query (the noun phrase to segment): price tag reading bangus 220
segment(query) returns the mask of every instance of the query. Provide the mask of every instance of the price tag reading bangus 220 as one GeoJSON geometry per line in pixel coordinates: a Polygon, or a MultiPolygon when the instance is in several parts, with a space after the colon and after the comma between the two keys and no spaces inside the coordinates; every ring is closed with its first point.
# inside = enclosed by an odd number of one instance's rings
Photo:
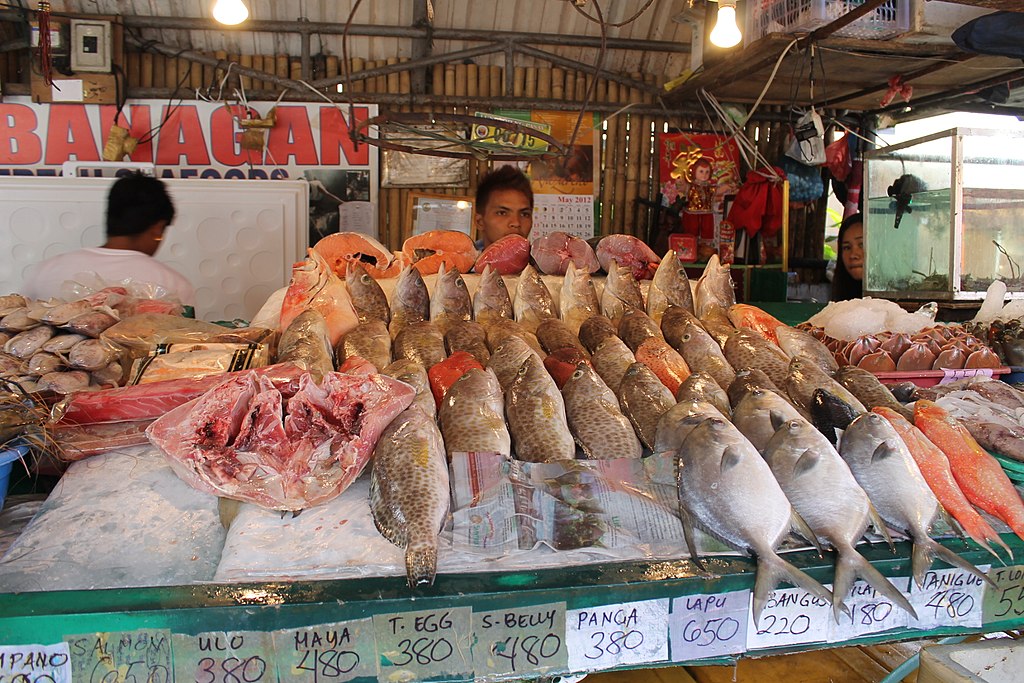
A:
{"type": "Polygon", "coordinates": [[[754,625],[752,609],[748,618],[747,635],[747,647],[751,650],[825,641],[828,635],[829,621],[833,618],[831,603],[800,588],[776,589],[771,593],[760,616],[759,622],[754,625]]]}
{"type": "Polygon", "coordinates": [[[472,634],[472,607],[453,607],[393,614],[373,615],[373,622],[380,664],[380,679],[391,681],[453,680],[473,680],[473,665],[471,648],[472,634]]]}
{"type": "Polygon", "coordinates": [[[150,683],[168,683],[172,680],[171,657],[171,635],[168,629],[142,629],[133,631],[109,632],[65,636],[64,641],[68,645],[71,662],[71,678],[76,683],[98,683],[127,680],[131,677],[138,681],[150,683]]]}
{"type": "Polygon", "coordinates": [[[276,683],[275,652],[271,633],[251,631],[206,632],[195,635],[173,634],[175,680],[190,681],[197,683],[276,683]]]}
{"type": "Polygon", "coordinates": [[[276,631],[273,636],[277,662],[279,683],[342,683],[358,678],[376,678],[377,670],[376,648],[372,619],[366,618],[352,621],[276,631]]]}
{"type": "Polygon", "coordinates": [[[492,677],[507,677],[514,674],[547,674],[567,671],[568,657],[565,639],[565,603],[547,604],[503,609],[484,612],[474,612],[473,617],[475,674],[478,679],[492,677]]]}
{"type": "Polygon", "coordinates": [[[670,622],[671,659],[677,662],[741,653],[746,649],[747,614],[750,601],[750,590],[746,590],[713,595],[692,595],[673,598],[670,622]]]}
{"type": "Polygon", "coordinates": [[[668,660],[668,627],[669,601],[668,598],[573,610],[566,613],[566,637],[568,645],[570,671],[591,671],[629,664],[641,664],[668,660]]]}

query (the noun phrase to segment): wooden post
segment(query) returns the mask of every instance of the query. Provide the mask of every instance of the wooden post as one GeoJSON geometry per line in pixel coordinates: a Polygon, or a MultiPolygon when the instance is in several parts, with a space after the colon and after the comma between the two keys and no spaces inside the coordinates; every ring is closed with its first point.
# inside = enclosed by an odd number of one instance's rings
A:
{"type": "MultiPolygon", "coordinates": [[[[408,69],[399,73],[399,92],[403,94],[408,94],[412,92],[412,87],[411,83],[412,79],[412,73],[408,69]]],[[[410,60],[406,57],[402,57],[399,62],[406,62],[410,60]]],[[[405,111],[411,111],[411,107],[406,104],[405,111]]]]}
{"type": "Polygon", "coordinates": [[[154,55],[149,52],[142,52],[140,56],[139,73],[137,82],[140,87],[145,88],[150,88],[154,87],[154,55]]]}
{"type": "Polygon", "coordinates": [[[536,98],[537,96],[538,69],[534,66],[526,67],[524,96],[530,99],[536,98]]]}
{"type": "Polygon", "coordinates": [[[524,96],[525,90],[525,83],[526,71],[524,67],[516,66],[513,73],[514,78],[513,83],[513,93],[514,97],[520,98],[524,96]]]}
{"type": "MultiPolygon", "coordinates": [[[[290,72],[289,59],[288,55],[278,54],[275,58],[275,75],[279,77],[286,78],[290,76],[290,72]]],[[[275,90],[284,89],[279,86],[275,86],[275,90]]]]}
{"type": "Polygon", "coordinates": [[[551,95],[553,78],[552,69],[547,67],[539,67],[537,75],[537,92],[536,96],[540,99],[550,99],[551,95]]]}
{"type": "Polygon", "coordinates": [[[498,65],[492,65],[490,68],[490,95],[493,97],[500,97],[504,90],[504,68],[498,65]]]}
{"type": "Polygon", "coordinates": [[[441,95],[444,91],[445,67],[443,63],[433,64],[433,67],[431,89],[433,95],[441,95]]]}
{"type": "Polygon", "coordinates": [[[479,67],[475,64],[466,64],[466,93],[468,97],[477,97],[479,93],[479,67]]]}
{"type": "Polygon", "coordinates": [[[551,88],[550,97],[555,100],[560,101],[564,101],[566,92],[565,83],[565,70],[558,67],[551,68],[551,88]]]}
{"type": "Polygon", "coordinates": [[[455,90],[452,94],[458,97],[465,97],[467,93],[467,77],[468,79],[467,65],[463,64],[457,64],[454,66],[455,84],[455,90]]]}
{"type": "MultiPolygon", "coordinates": [[[[254,89],[253,86],[253,80],[251,76],[241,75],[239,80],[242,90],[247,94],[254,89]]],[[[253,59],[252,55],[244,54],[238,57],[238,63],[240,67],[253,68],[253,59]]]]}
{"type": "MultiPolygon", "coordinates": [[[[401,78],[399,72],[394,72],[386,75],[387,89],[388,94],[398,94],[400,91],[400,84],[401,78]]],[[[387,66],[396,65],[400,62],[397,57],[391,57],[387,59],[387,66]]]]}
{"type": "Polygon", "coordinates": [[[455,66],[451,64],[445,64],[444,91],[445,96],[454,94],[456,86],[455,80],[456,76],[455,66]]]}

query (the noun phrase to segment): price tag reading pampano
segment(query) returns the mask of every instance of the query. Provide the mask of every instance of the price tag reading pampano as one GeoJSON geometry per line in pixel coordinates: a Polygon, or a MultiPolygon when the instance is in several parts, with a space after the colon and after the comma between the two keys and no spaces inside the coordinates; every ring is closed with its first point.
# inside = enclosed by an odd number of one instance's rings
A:
{"type": "MultiPolygon", "coordinates": [[[[839,642],[874,633],[900,628],[906,628],[911,617],[909,613],[879,592],[865,581],[856,581],[849,595],[843,598],[849,612],[840,614],[838,622],[834,619],[829,622],[828,642],[839,642]]],[[[888,579],[903,595],[907,592],[909,580],[906,576],[888,579]]]]}
{"type": "Polygon", "coordinates": [[[206,632],[194,635],[173,634],[175,680],[205,683],[276,683],[275,654],[271,633],[250,631],[206,632]]]}
{"type": "Polygon", "coordinates": [[[472,641],[472,610],[469,606],[372,616],[380,666],[380,679],[390,681],[473,680],[472,641]]]}
{"type": "Polygon", "coordinates": [[[569,611],[566,616],[566,636],[568,645],[569,669],[574,672],[591,671],[629,664],[640,664],[664,661],[668,659],[668,629],[669,599],[662,599],[603,606],[569,611]]]}
{"type": "Polygon", "coordinates": [[[751,592],[746,590],[713,595],[693,595],[674,598],[669,622],[670,628],[671,659],[676,662],[691,661],[712,657],[743,653],[746,648],[746,631],[751,592]]]}
{"type": "Polygon", "coordinates": [[[1018,566],[995,568],[989,571],[988,576],[996,583],[995,587],[987,586],[984,593],[983,610],[983,624],[1007,620],[1019,621],[1024,614],[1024,566],[1018,566]]]}
{"type": "Polygon", "coordinates": [[[352,621],[276,631],[273,636],[278,672],[279,683],[343,683],[358,678],[377,678],[376,650],[372,619],[367,618],[352,621]]]}
{"type": "Polygon", "coordinates": [[[69,650],[67,643],[62,642],[54,645],[30,645],[0,646],[0,681],[14,683],[71,683],[71,670],[69,650]]]}
{"type": "Polygon", "coordinates": [[[171,656],[171,635],[169,630],[159,629],[110,632],[66,636],[63,641],[68,645],[71,662],[71,676],[74,683],[109,683],[113,681],[126,681],[132,679],[149,683],[169,683],[172,679],[171,656]]]}
{"type": "Polygon", "coordinates": [[[516,674],[523,678],[526,674],[553,674],[568,671],[568,658],[565,640],[565,603],[549,604],[474,613],[473,618],[475,673],[478,679],[509,677],[516,674]]]}
{"type": "Polygon", "coordinates": [[[828,638],[829,621],[833,619],[831,603],[800,588],[777,589],[771,593],[761,614],[758,623],[754,623],[752,610],[748,618],[747,629],[747,650],[762,649],[824,641],[828,638]]]}
{"type": "Polygon", "coordinates": [[[943,377],[939,380],[938,384],[945,384],[970,377],[983,376],[991,378],[995,374],[992,368],[975,368],[973,369],[943,369],[943,377]]]}
{"type": "MultiPolygon", "coordinates": [[[[984,581],[976,575],[962,568],[931,570],[925,574],[922,586],[911,583],[909,598],[918,615],[917,621],[911,618],[908,624],[909,628],[925,630],[943,626],[960,626],[972,628],[982,627],[984,581]]],[[[982,572],[987,571],[988,566],[978,567],[982,572]]]]}

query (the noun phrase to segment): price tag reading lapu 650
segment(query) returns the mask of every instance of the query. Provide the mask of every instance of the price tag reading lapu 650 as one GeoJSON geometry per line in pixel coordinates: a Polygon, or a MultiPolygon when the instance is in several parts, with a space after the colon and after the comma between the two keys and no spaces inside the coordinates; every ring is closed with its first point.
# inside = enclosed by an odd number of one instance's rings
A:
{"type": "Polygon", "coordinates": [[[372,620],[367,618],[352,621],[277,631],[273,633],[278,672],[279,683],[343,683],[359,678],[377,678],[376,650],[372,620]]]}
{"type": "Polygon", "coordinates": [[[995,587],[987,586],[984,595],[983,620],[984,624],[1008,620],[1019,620],[1024,614],[1024,566],[1017,566],[995,568],[989,571],[989,577],[996,583],[995,587]]]}
{"type": "Polygon", "coordinates": [[[670,636],[672,661],[681,662],[744,652],[746,648],[746,629],[751,591],[745,590],[714,595],[691,595],[674,598],[672,602],[672,613],[670,617],[670,636]]]}
{"type": "Polygon", "coordinates": [[[639,664],[663,661],[668,659],[668,625],[669,599],[659,599],[574,610],[568,612],[566,618],[566,635],[569,651],[569,669],[574,672],[591,671],[629,664],[639,664]]]}
{"type": "Polygon", "coordinates": [[[277,674],[274,666],[275,656],[271,633],[266,632],[241,631],[237,632],[207,632],[192,636],[177,634],[173,635],[175,683],[190,681],[197,683],[276,683],[277,674]]]}
{"type": "MultiPolygon", "coordinates": [[[[977,628],[982,626],[984,580],[961,567],[926,571],[922,586],[918,586],[912,582],[909,599],[918,616],[917,622],[912,617],[908,624],[910,628],[921,629],[929,629],[942,626],[960,626],[977,628]]],[[[983,573],[989,566],[978,567],[983,573]]]]}
{"type": "Polygon", "coordinates": [[[824,641],[828,637],[829,622],[833,617],[830,603],[799,588],[775,590],[771,593],[761,614],[758,624],[754,625],[752,611],[748,619],[747,634],[747,645],[750,650],[824,641]]]}
{"type": "Polygon", "coordinates": [[[68,646],[71,659],[72,679],[75,683],[168,683],[172,680],[171,669],[171,635],[169,630],[154,629],[119,632],[108,632],[68,636],[63,639],[68,646]]]}
{"type": "Polygon", "coordinates": [[[473,614],[475,643],[473,649],[476,677],[481,678],[533,674],[549,674],[567,671],[568,661],[567,648],[565,642],[565,603],[549,604],[505,609],[473,614]]]}
{"type": "Polygon", "coordinates": [[[380,679],[405,681],[439,680],[473,680],[473,668],[471,648],[472,610],[469,606],[372,616],[380,664],[380,679]]]}
{"type": "Polygon", "coordinates": [[[0,683],[71,683],[71,671],[69,649],[67,643],[62,642],[54,645],[35,645],[0,646],[0,683]]]}

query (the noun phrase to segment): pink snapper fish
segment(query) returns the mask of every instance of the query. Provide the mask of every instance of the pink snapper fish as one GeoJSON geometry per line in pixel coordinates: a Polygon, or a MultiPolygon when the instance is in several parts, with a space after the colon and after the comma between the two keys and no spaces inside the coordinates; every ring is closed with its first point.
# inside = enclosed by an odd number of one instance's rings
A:
{"type": "Polygon", "coordinates": [[[347,288],[343,280],[337,276],[323,257],[313,249],[309,249],[307,258],[293,265],[292,276],[282,305],[279,329],[284,330],[300,314],[305,310],[311,308],[320,312],[326,320],[332,346],[336,346],[343,335],[356,327],[359,321],[347,288]]]}

